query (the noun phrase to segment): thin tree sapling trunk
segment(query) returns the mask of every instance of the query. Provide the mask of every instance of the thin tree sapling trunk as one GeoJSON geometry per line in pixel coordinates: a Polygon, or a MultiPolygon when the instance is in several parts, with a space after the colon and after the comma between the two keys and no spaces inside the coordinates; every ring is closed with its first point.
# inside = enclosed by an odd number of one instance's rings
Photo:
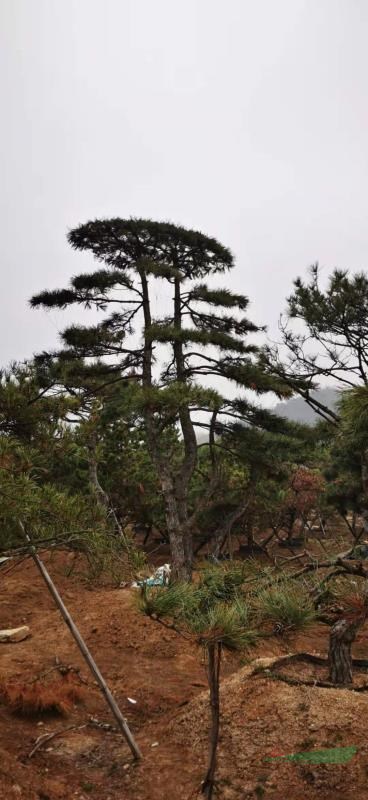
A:
{"type": "Polygon", "coordinates": [[[217,756],[217,750],[219,734],[220,716],[220,705],[219,686],[222,645],[219,641],[207,645],[208,669],[208,678],[210,694],[211,719],[208,769],[202,785],[202,793],[208,800],[212,800],[215,784],[215,776],[217,756]]]}
{"type": "Polygon", "coordinates": [[[106,493],[103,489],[99,481],[97,469],[97,461],[93,452],[89,449],[89,456],[88,460],[89,474],[89,480],[91,489],[94,495],[99,506],[106,511],[109,511],[110,502],[108,497],[106,493]]]}
{"type": "Polygon", "coordinates": [[[88,458],[89,479],[91,490],[95,497],[98,505],[105,512],[108,517],[112,518],[115,527],[116,533],[126,541],[123,531],[114,508],[108,495],[100,484],[98,473],[98,461],[96,453],[97,445],[96,440],[91,438],[87,446],[88,458]]]}

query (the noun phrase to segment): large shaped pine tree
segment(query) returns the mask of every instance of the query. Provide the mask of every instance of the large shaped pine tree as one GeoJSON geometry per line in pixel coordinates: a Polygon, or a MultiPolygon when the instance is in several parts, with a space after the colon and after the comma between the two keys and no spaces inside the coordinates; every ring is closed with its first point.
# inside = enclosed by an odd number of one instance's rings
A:
{"type": "MultiPolygon", "coordinates": [[[[201,376],[224,378],[258,393],[272,391],[284,394],[284,385],[258,368],[254,360],[255,346],[245,342],[246,334],[259,330],[243,314],[249,302],[245,296],[208,286],[205,279],[234,267],[232,253],[213,238],[172,224],[140,219],[93,220],[72,230],[67,238],[74,249],[90,251],[102,265],[100,269],[73,278],[68,289],[45,291],[32,298],[31,305],[62,309],[75,303],[105,312],[101,323],[89,327],[72,325],[62,333],[64,351],[49,355],[65,359],[84,359],[87,364],[95,364],[102,383],[123,379],[133,375],[140,382],[142,408],[149,452],[158,475],[164,499],[174,574],[181,579],[190,579],[192,562],[192,531],[196,516],[188,506],[188,490],[197,462],[196,424],[209,429],[209,440],[215,447],[215,433],[221,431],[221,419],[235,418],[253,424],[254,406],[225,399],[217,390],[205,388],[201,376]],[[161,433],[172,424],[178,425],[182,436],[182,457],[178,460],[177,447],[172,455],[163,444],[166,440],[161,433]],[[171,287],[170,312],[163,318],[158,314],[157,299],[163,280],[171,287]]],[[[208,486],[208,498],[215,489],[216,481],[208,486]]]]}

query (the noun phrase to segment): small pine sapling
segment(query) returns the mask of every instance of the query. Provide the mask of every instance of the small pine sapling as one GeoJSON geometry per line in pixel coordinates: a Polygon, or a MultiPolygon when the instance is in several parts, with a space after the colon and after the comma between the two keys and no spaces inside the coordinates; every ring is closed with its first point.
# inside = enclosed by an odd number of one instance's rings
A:
{"type": "Polygon", "coordinates": [[[159,623],[172,628],[179,634],[194,641],[203,647],[206,656],[207,672],[211,718],[209,746],[208,765],[201,789],[204,796],[210,800],[213,796],[215,785],[216,757],[220,722],[220,670],[223,650],[247,650],[255,643],[257,635],[250,625],[249,609],[239,591],[239,570],[235,565],[233,574],[232,567],[223,568],[215,567],[205,570],[198,584],[174,583],[167,588],[149,588],[144,585],[139,601],[140,611],[159,623]]]}

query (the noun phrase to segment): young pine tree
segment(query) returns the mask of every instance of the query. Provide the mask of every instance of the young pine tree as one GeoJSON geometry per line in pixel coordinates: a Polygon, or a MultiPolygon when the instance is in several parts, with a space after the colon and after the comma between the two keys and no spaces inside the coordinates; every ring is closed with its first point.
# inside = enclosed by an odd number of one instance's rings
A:
{"type": "Polygon", "coordinates": [[[205,797],[212,800],[215,788],[216,758],[220,724],[220,670],[223,650],[248,650],[256,641],[256,633],[251,627],[249,609],[239,592],[244,577],[241,567],[233,565],[225,570],[217,567],[208,568],[202,575],[200,582],[196,585],[184,583],[171,584],[168,588],[154,589],[143,587],[139,605],[143,613],[160,623],[172,624],[177,632],[203,647],[206,658],[211,721],[210,725],[208,766],[201,790],[205,797]]]}

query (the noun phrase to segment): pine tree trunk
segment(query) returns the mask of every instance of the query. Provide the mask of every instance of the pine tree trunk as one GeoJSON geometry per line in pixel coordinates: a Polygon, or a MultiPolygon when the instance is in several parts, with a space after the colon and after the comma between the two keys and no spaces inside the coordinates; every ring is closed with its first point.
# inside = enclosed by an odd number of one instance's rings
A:
{"type": "Polygon", "coordinates": [[[187,579],[191,580],[193,557],[193,535],[188,518],[188,499],[187,492],[181,490],[179,498],[177,498],[178,510],[180,521],[180,525],[183,532],[183,539],[185,559],[187,567],[187,571],[189,576],[187,579]]]}
{"type": "Polygon", "coordinates": [[[91,490],[93,493],[99,506],[106,511],[108,511],[110,506],[109,499],[106,493],[103,489],[99,481],[98,474],[98,466],[94,448],[91,446],[88,447],[88,459],[89,479],[91,490]]]}
{"type": "MultiPolygon", "coordinates": [[[[184,449],[184,460],[175,479],[170,472],[170,466],[161,450],[160,441],[161,434],[156,428],[153,411],[147,406],[145,410],[145,425],[148,449],[160,481],[164,499],[166,523],[170,545],[172,575],[175,580],[190,581],[192,573],[192,535],[187,524],[187,507],[188,487],[197,461],[197,443],[189,409],[181,409],[179,417],[183,435],[184,449]]],[[[142,270],[141,279],[145,328],[143,362],[143,388],[152,387],[152,368],[153,354],[150,330],[152,323],[147,275],[142,270]]],[[[177,381],[185,383],[185,366],[182,345],[176,342],[174,346],[174,354],[177,371],[177,381]]],[[[175,280],[175,326],[181,328],[181,312],[180,281],[175,280]]]]}
{"type": "Polygon", "coordinates": [[[206,775],[202,785],[202,792],[208,800],[212,800],[215,786],[215,780],[216,762],[220,720],[220,708],[219,687],[220,669],[222,649],[221,643],[209,644],[207,649],[208,657],[208,677],[210,693],[211,719],[209,750],[209,761],[206,775]]]}
{"type": "Polygon", "coordinates": [[[171,575],[173,580],[186,582],[190,582],[192,577],[192,563],[189,556],[188,549],[185,547],[186,543],[186,534],[182,530],[179,525],[174,525],[172,529],[168,528],[170,546],[171,560],[171,575]]]}
{"type": "Polygon", "coordinates": [[[248,498],[243,502],[232,512],[228,516],[223,522],[222,520],[219,527],[215,532],[213,536],[213,540],[212,553],[215,558],[219,557],[223,544],[229,537],[232,531],[234,524],[240,520],[246,512],[249,505],[249,500],[248,498]]]}
{"type": "Polygon", "coordinates": [[[365,535],[368,535],[368,452],[367,450],[362,454],[361,470],[362,496],[362,503],[361,516],[365,535]]]}
{"type": "Polygon", "coordinates": [[[359,628],[363,621],[350,621],[346,619],[338,620],[332,627],[330,632],[329,655],[329,678],[331,682],[337,685],[349,685],[353,682],[351,649],[359,628]]]}
{"type": "Polygon", "coordinates": [[[253,515],[251,512],[248,516],[246,524],[246,528],[247,546],[250,551],[254,546],[255,542],[254,541],[254,527],[253,523],[254,523],[253,515]]]}
{"type": "Polygon", "coordinates": [[[291,542],[293,538],[295,519],[296,521],[296,516],[295,512],[291,511],[288,516],[287,529],[287,542],[291,542]]]}
{"type": "Polygon", "coordinates": [[[190,534],[183,526],[173,485],[172,480],[166,477],[161,479],[161,484],[164,496],[166,521],[170,544],[171,560],[171,573],[174,580],[187,581],[191,581],[192,565],[192,556],[190,547],[188,541],[190,534]]]}
{"type": "Polygon", "coordinates": [[[111,503],[108,495],[103,488],[100,483],[98,475],[98,463],[96,455],[96,449],[95,445],[88,444],[88,457],[89,479],[91,490],[94,495],[99,506],[105,512],[107,517],[111,517],[114,523],[116,533],[126,541],[123,531],[114,509],[111,503]]]}
{"type": "MultiPolygon", "coordinates": [[[[188,523],[188,495],[189,487],[197,462],[197,441],[189,407],[180,406],[178,414],[183,439],[184,455],[174,483],[178,512],[182,530],[185,561],[183,573],[184,580],[191,580],[193,553],[193,536],[188,523]]],[[[187,381],[183,343],[178,339],[173,342],[173,350],[176,369],[176,378],[179,384],[186,385],[187,381]]],[[[174,325],[178,331],[182,326],[182,311],[181,282],[180,278],[175,278],[174,285],[174,325]]],[[[178,267],[174,256],[174,266],[178,267]]]]}

